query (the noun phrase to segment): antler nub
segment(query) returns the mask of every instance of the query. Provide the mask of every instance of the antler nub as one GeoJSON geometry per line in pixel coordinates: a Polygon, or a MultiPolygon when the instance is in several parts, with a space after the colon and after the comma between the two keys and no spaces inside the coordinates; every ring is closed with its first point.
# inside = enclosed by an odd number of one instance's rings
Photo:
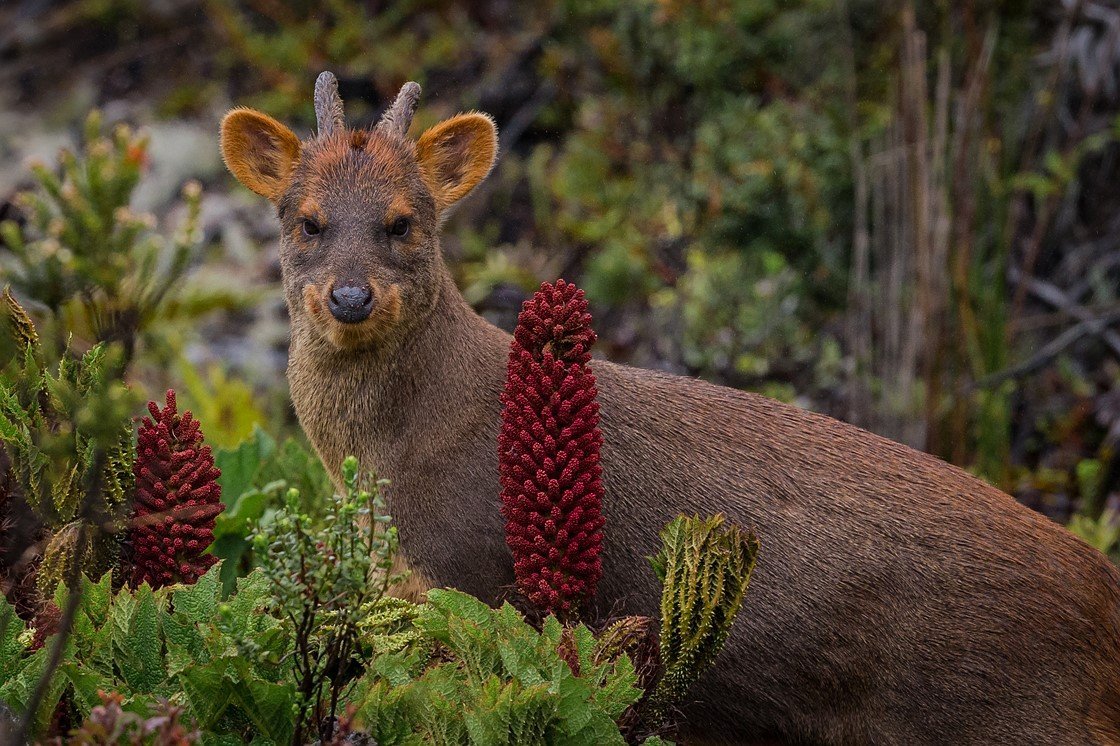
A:
{"type": "Polygon", "coordinates": [[[314,102],[318,129],[320,135],[329,135],[335,131],[343,129],[345,125],[343,104],[338,92],[337,80],[333,73],[324,70],[318,77],[315,85],[314,102]]]}
{"type": "Polygon", "coordinates": [[[419,101],[421,90],[420,86],[414,82],[407,82],[401,89],[393,103],[383,115],[377,125],[376,130],[402,138],[406,136],[419,101]]]}

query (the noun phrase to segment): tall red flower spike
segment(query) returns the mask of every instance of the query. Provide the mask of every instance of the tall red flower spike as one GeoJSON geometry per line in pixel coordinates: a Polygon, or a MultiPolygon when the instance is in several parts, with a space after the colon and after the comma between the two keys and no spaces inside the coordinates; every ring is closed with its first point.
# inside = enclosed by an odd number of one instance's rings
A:
{"type": "Polygon", "coordinates": [[[189,411],[178,415],[174,390],[166,393],[166,406],[161,410],[155,402],[148,402],[149,417],[144,418],[139,429],[136,462],[134,466],[136,481],[136,496],[130,534],[132,548],[132,585],[137,586],[146,581],[155,588],[174,583],[192,584],[218,560],[214,556],[202,554],[213,541],[215,518],[223,509],[220,499],[219,475],[210,446],[204,445],[199,423],[189,411]]]}
{"type": "Polygon", "coordinates": [[[602,574],[600,555],[603,529],[599,415],[595,378],[589,366],[590,350],[596,339],[583,291],[561,279],[554,284],[545,283],[523,306],[510,348],[507,379],[501,398],[503,408],[498,447],[502,508],[507,542],[513,554],[516,581],[521,592],[542,611],[568,618],[592,595],[602,574]]]}

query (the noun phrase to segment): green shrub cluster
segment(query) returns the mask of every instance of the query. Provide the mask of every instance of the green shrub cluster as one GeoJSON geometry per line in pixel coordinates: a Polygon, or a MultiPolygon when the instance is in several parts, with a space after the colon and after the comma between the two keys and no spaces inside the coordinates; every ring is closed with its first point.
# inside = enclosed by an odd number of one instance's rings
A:
{"type": "MultiPolygon", "coordinates": [[[[59,155],[59,171],[37,163],[32,169],[38,189],[21,194],[19,200],[28,222],[22,228],[12,220],[0,224],[0,233],[7,251],[0,256],[5,279],[24,300],[46,309],[54,354],[61,354],[71,334],[89,343],[119,342],[127,360],[131,359],[142,334],[147,345],[159,345],[159,337],[150,333],[157,322],[191,317],[184,312],[182,280],[199,247],[198,223],[202,188],[192,181],[182,191],[187,210],[185,220],[171,238],[157,233],[154,216],[136,214],[130,207],[131,197],[142,176],[148,140],[122,124],[109,136],[103,135],[100,115],[95,111],[86,119],[82,154],[65,149],[59,155]]],[[[215,298],[193,298],[194,310],[216,302],[215,298]]]]}
{"type": "Polygon", "coordinates": [[[221,471],[220,483],[226,510],[218,516],[214,531],[215,541],[210,552],[223,560],[221,576],[225,592],[232,590],[235,579],[249,571],[256,563],[252,540],[255,527],[261,521],[270,522],[278,509],[283,508],[288,490],[296,489],[302,497],[304,513],[322,517],[332,490],[330,480],[320,460],[296,439],[291,437],[279,443],[257,426],[246,440],[229,449],[220,449],[215,452],[215,464],[221,471]]]}
{"type": "MultiPolygon", "coordinates": [[[[75,590],[81,597],[60,661],[31,723],[30,733],[47,734],[61,711],[79,719],[105,704],[104,693],[113,692],[118,706],[138,719],[169,705],[207,744],[327,742],[341,731],[367,733],[381,744],[626,743],[619,724],[644,695],[633,662],[608,634],[598,638],[585,625],[564,626],[551,616],[535,629],[509,603],[496,610],[463,593],[436,589],[421,606],[384,595],[396,579],[389,572],[396,537],[381,509],[379,491],[361,489],[354,459],[344,465],[346,493],[333,499],[319,522],[304,513],[296,490],[253,539],[262,563],[224,595],[217,565],[191,586],[115,588],[110,572],[95,582],[83,575],[75,590]]],[[[672,684],[658,691],[659,708],[673,703],[717,652],[743,597],[755,544],[717,519],[706,522],[680,520],[666,530],[662,564],[668,574],[665,608],[676,618],[663,621],[664,630],[688,630],[689,638],[661,642],[672,684]],[[686,602],[682,583],[714,578],[686,602]],[[709,563],[696,555],[710,545],[718,556],[709,563]],[[700,571],[702,578],[692,578],[679,562],[700,571]]],[[[0,699],[15,713],[23,713],[48,664],[49,645],[35,649],[35,633],[0,599],[0,699]]],[[[67,585],[59,584],[53,600],[60,609],[67,606],[67,585]]],[[[665,727],[660,709],[644,731],[665,727]]],[[[627,730],[633,742],[644,729],[627,730]]],[[[653,735],[642,742],[662,743],[653,735]]]]}
{"type": "Polygon", "coordinates": [[[448,662],[433,666],[415,652],[388,654],[376,659],[372,670],[380,675],[358,684],[355,717],[380,744],[432,743],[437,744],[624,744],[616,722],[642,695],[633,665],[627,656],[601,660],[597,638],[584,626],[565,628],[553,617],[548,617],[540,630],[534,629],[509,603],[496,610],[458,591],[432,590],[413,622],[428,644],[435,644],[448,662]]]}
{"type": "MultiPolygon", "coordinates": [[[[9,533],[18,519],[15,500],[30,509],[32,516],[21,520],[35,523],[43,541],[42,558],[34,572],[40,589],[49,594],[57,583],[72,576],[79,566],[96,573],[114,565],[119,548],[114,535],[129,507],[133,482],[134,441],[129,414],[136,400],[121,379],[123,364],[119,346],[97,344],[78,357],[65,347],[60,358],[52,360],[29,316],[7,289],[0,302],[7,333],[0,334],[0,352],[8,362],[0,372],[0,442],[12,477],[0,491],[0,513],[9,533]]],[[[27,548],[13,546],[9,537],[3,536],[4,552],[21,553],[27,548]]],[[[4,566],[2,574],[10,583],[23,571],[4,566]]]]}

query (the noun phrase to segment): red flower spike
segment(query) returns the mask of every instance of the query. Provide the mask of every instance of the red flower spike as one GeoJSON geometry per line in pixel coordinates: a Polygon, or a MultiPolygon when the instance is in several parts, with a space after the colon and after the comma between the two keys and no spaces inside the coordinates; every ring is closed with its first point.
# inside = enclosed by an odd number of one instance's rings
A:
{"type": "Polygon", "coordinates": [[[215,518],[225,508],[220,501],[219,469],[215,468],[211,448],[203,443],[203,435],[197,422],[189,411],[178,415],[174,390],[166,393],[166,406],[161,410],[154,401],[147,405],[151,416],[143,418],[138,434],[137,459],[133,469],[136,479],[136,496],[129,534],[132,548],[131,584],[136,587],[145,581],[154,588],[174,583],[192,584],[218,560],[215,556],[202,554],[212,543],[215,518]]]}
{"type": "Polygon", "coordinates": [[[58,606],[50,600],[44,602],[38,610],[32,622],[34,633],[33,639],[29,647],[30,651],[36,651],[44,647],[45,641],[52,635],[58,632],[62,614],[58,606]]]}
{"type": "Polygon", "coordinates": [[[545,283],[523,306],[510,348],[506,385],[501,396],[503,408],[498,446],[502,509],[507,542],[513,554],[516,583],[523,594],[544,612],[570,618],[592,596],[602,573],[600,557],[604,520],[602,512],[603,491],[599,453],[602,442],[595,379],[589,365],[590,349],[596,340],[583,291],[561,279],[554,284],[545,283]]]}

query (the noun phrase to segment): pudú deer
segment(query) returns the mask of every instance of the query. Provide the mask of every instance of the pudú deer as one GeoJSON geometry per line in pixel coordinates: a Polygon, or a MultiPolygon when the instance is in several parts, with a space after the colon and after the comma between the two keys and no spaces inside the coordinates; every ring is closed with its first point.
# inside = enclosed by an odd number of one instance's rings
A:
{"type": "MultiPolygon", "coordinates": [[[[1120,744],[1120,574],[1104,557],[1062,528],[958,468],[847,424],[759,396],[686,378],[594,360],[601,405],[605,532],[603,575],[594,604],[599,612],[657,615],[658,584],[646,558],[659,548],[658,530],[679,513],[722,513],[757,532],[763,546],[744,608],[723,651],[685,708],[685,737],[715,742],[1120,744]]],[[[390,481],[389,504],[407,561],[419,578],[497,602],[514,581],[498,503],[497,437],[510,336],[478,316],[462,298],[441,255],[439,229],[450,210],[487,176],[497,159],[496,125],[487,115],[468,112],[438,123],[413,140],[407,136],[420,88],[409,82],[373,129],[348,129],[334,76],[324,72],[314,91],[318,133],[303,140],[270,116],[239,107],[220,124],[225,164],[242,184],[273,202],[280,222],[283,287],[291,318],[290,389],[298,417],[325,464],[335,472],[349,453],[390,481]]]]}

